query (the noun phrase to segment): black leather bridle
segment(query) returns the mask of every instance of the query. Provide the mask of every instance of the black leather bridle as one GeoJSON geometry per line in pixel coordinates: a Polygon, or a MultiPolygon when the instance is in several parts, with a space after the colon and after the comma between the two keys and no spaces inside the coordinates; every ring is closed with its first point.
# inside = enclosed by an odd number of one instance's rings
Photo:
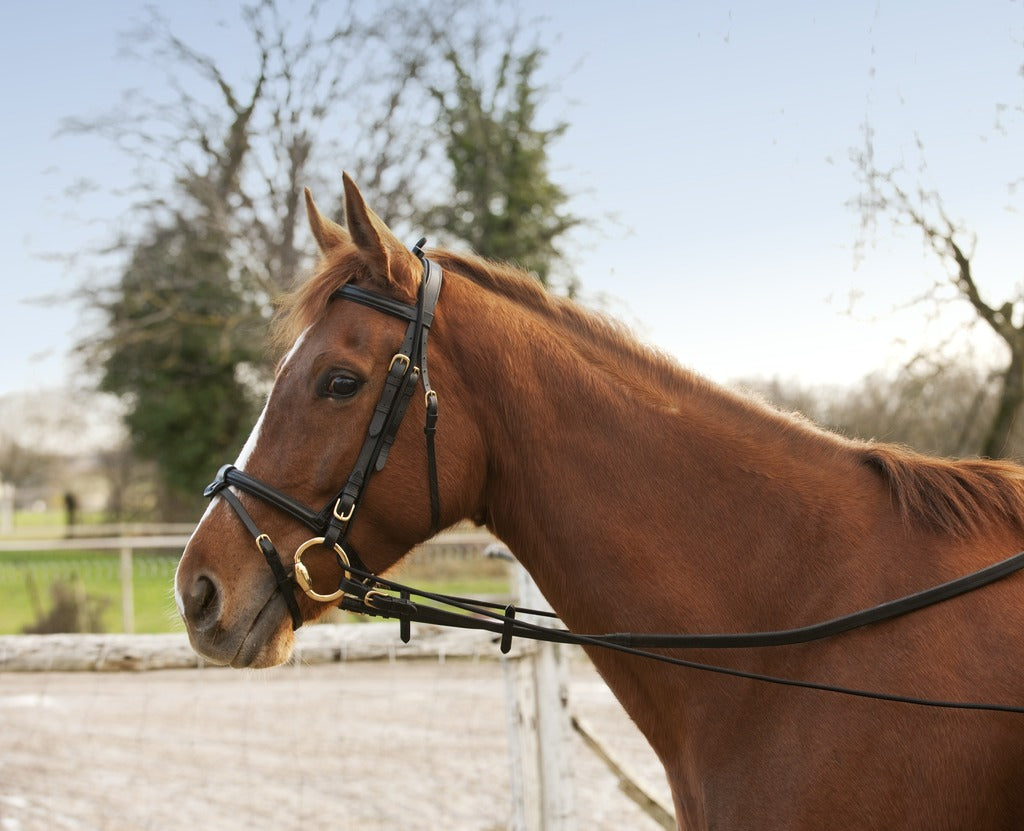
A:
{"type": "Polygon", "coordinates": [[[383,468],[415,390],[422,383],[426,406],[425,431],[432,537],[440,528],[440,507],[435,450],[435,436],[438,413],[438,397],[430,385],[427,364],[427,340],[443,280],[442,268],[424,256],[422,248],[426,241],[422,238],[412,250],[422,263],[423,271],[415,306],[348,283],[331,294],[329,301],[345,299],[408,322],[404,340],[390,362],[384,386],[373,413],[360,452],[342,490],[318,512],[276,488],[228,464],[221,467],[212,483],[204,491],[205,497],[223,496],[252,536],[271,569],[292,618],[294,630],[303,624],[295,593],[296,583],[309,597],[322,602],[341,601],[351,580],[351,568],[361,574],[370,574],[356,552],[345,542],[359,504],[372,475],[383,468]],[[233,487],[266,502],[310,528],[315,535],[296,549],[293,570],[286,569],[270,537],[262,532],[231,488],[233,487]],[[302,557],[307,550],[321,545],[333,551],[345,575],[338,590],[326,595],[315,591],[302,557]]]}

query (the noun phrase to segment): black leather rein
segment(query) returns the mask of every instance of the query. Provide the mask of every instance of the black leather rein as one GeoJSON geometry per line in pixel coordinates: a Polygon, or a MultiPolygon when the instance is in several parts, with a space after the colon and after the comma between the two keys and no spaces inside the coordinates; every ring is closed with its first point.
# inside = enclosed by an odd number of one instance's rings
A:
{"type": "Polygon", "coordinates": [[[352,612],[399,620],[401,640],[409,642],[411,622],[494,632],[500,636],[500,652],[507,653],[514,637],[537,641],[603,648],[680,667],[756,681],[890,702],[937,708],[1024,714],[1024,706],[968,701],[948,701],[886,693],[768,675],[689,660],[650,650],[766,648],[802,644],[839,635],[855,629],[883,622],[958,597],[1024,570],[1024,550],[1008,558],[945,583],[867,609],[804,627],[768,632],[711,634],[639,633],[580,634],[522,620],[521,615],[554,618],[554,613],[423,591],[353,568],[349,570],[355,579],[342,580],[346,590],[339,607],[352,612]],[[415,602],[414,597],[423,598],[427,603],[415,602]]]}

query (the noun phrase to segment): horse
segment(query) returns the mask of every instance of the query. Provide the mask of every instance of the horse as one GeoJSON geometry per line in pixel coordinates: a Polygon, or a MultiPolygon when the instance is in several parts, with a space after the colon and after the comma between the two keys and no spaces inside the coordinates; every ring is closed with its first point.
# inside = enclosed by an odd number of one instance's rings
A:
{"type": "MultiPolygon", "coordinates": [[[[345,226],[323,216],[306,190],[309,223],[321,256],[314,273],[285,301],[275,330],[283,351],[266,404],[229,477],[222,479],[184,551],[175,579],[175,596],[193,648],[211,662],[265,668],[289,659],[296,627],[336,605],[344,570],[357,561],[375,575],[386,572],[437,529],[470,519],[506,542],[571,632],[722,632],[774,630],[832,618],[955,578],[1024,549],[1024,469],[1006,461],[934,459],[903,447],[846,438],[712,383],[635,340],[624,326],[548,292],[518,269],[447,249],[409,252],[368,205],[352,179],[344,175],[345,226]],[[431,386],[396,403],[409,417],[385,442],[387,465],[367,463],[368,436],[390,417],[380,409],[427,361],[431,386]],[[325,518],[330,529],[307,541],[315,517],[325,518]],[[290,552],[306,592],[294,590],[290,552]],[[434,289],[429,309],[422,308],[428,276],[434,289]],[[327,503],[326,513],[302,508],[327,503]]],[[[1018,713],[929,708],[702,672],[590,647],[589,657],[664,764],[681,829],[999,829],[1024,826],[1024,717],[1018,713]]],[[[954,600],[832,638],[762,649],[692,650],[692,658],[748,672],[905,696],[1024,703],[1024,585],[1017,574],[954,600]]]]}

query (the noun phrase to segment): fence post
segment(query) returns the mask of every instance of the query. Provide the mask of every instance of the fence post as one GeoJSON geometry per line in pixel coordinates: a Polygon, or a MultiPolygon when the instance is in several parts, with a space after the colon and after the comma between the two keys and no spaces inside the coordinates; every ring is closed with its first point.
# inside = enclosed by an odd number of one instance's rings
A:
{"type": "Polygon", "coordinates": [[[120,578],[122,627],[124,632],[129,634],[134,632],[134,608],[133,585],[133,549],[129,546],[121,546],[120,551],[120,578]]]}
{"type": "MultiPolygon", "coordinates": [[[[562,645],[537,641],[519,658],[505,662],[509,714],[513,796],[512,828],[516,831],[576,831],[571,754],[571,718],[568,706],[568,686],[562,645]]],[[[516,564],[518,603],[524,607],[551,610],[526,570],[516,564]]]]}
{"type": "Polygon", "coordinates": [[[14,508],[15,486],[12,484],[3,482],[0,478],[0,533],[8,534],[13,533],[14,527],[14,508]]]}

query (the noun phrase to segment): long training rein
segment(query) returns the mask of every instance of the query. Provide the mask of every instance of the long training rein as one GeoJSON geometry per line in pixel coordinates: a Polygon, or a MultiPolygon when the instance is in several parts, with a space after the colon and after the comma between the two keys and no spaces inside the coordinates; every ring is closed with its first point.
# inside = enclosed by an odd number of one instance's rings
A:
{"type": "Polygon", "coordinates": [[[523,621],[521,615],[555,618],[554,613],[424,591],[357,569],[349,569],[352,578],[342,578],[345,594],[339,606],[346,611],[399,620],[402,641],[410,640],[410,621],[449,627],[489,631],[500,635],[500,651],[509,652],[513,638],[601,648],[690,669],[761,682],[877,700],[947,709],[977,710],[1024,714],[1024,706],[968,701],[950,701],[893,694],[775,676],[679,658],[651,650],[761,648],[808,643],[892,619],[969,592],[1024,569],[1024,551],[1012,557],[946,583],[871,608],[805,627],[769,632],[709,634],[616,633],[588,635],[523,621]],[[433,607],[433,602],[459,611],[433,607]],[[428,604],[414,602],[415,597],[423,598],[428,604]]]}
{"type": "Polygon", "coordinates": [[[864,610],[808,626],[771,632],[704,634],[620,633],[586,635],[523,620],[522,615],[555,618],[552,613],[420,590],[373,574],[345,540],[369,479],[383,467],[414,392],[422,382],[426,411],[424,428],[431,515],[431,536],[439,530],[440,508],[434,441],[439,404],[427,372],[427,339],[443,279],[442,269],[422,254],[423,239],[412,249],[423,265],[423,274],[415,307],[355,286],[345,285],[331,295],[331,300],[346,299],[408,322],[403,343],[391,361],[385,383],[357,460],[342,490],[318,512],[272,486],[230,465],[224,465],[203,494],[210,498],[219,495],[231,506],[271,568],[296,630],[304,623],[295,594],[296,585],[315,601],[335,603],[348,612],[399,620],[401,640],[409,642],[412,622],[487,631],[500,635],[500,651],[507,654],[514,638],[602,648],[681,667],[750,680],[871,699],[939,708],[1024,714],[1024,706],[965,701],[947,701],[892,694],[762,674],[684,659],[651,650],[765,648],[807,643],[898,617],[964,594],[1004,578],[1024,568],[1024,552],[951,581],[864,610]],[[231,487],[268,503],[312,530],[315,535],[296,549],[291,570],[285,568],[271,538],[260,530],[231,487]],[[343,572],[338,589],[328,595],[315,591],[303,558],[306,551],[319,545],[333,551],[343,572]]]}

